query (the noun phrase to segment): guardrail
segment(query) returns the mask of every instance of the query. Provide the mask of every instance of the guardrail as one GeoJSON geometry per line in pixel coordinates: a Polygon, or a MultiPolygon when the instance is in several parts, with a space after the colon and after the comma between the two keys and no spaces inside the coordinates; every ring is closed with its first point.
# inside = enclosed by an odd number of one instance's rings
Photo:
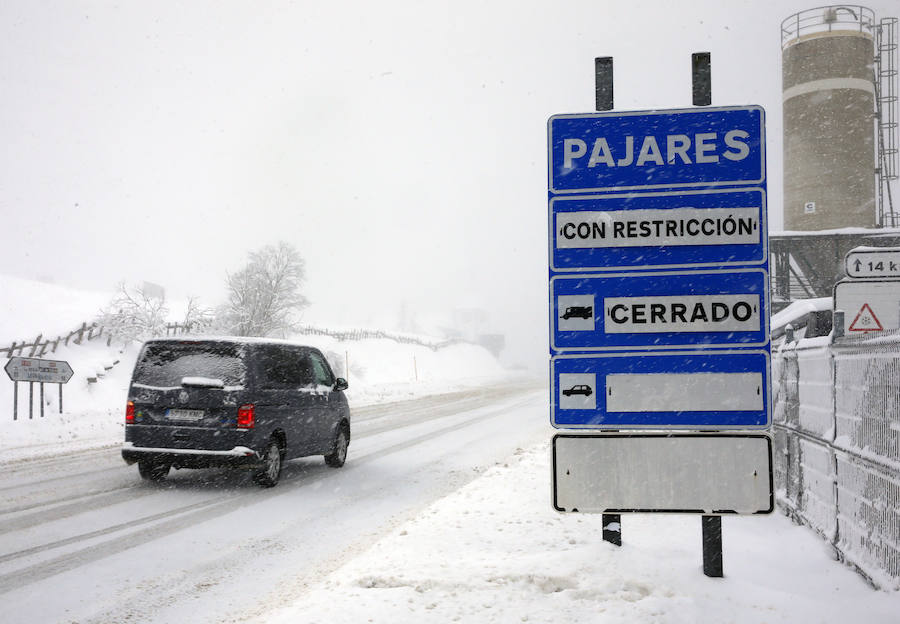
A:
{"type": "Polygon", "coordinates": [[[900,332],[879,332],[878,337],[814,338],[783,344],[773,353],[774,455],[778,506],[798,521],[811,527],[831,544],[839,558],[861,572],[874,586],[900,588],[900,386],[900,332]]]}

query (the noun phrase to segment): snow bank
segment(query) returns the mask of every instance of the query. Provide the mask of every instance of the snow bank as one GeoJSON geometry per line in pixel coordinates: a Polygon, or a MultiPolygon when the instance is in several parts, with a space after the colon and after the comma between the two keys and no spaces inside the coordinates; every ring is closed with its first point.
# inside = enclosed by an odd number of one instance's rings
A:
{"type": "Polygon", "coordinates": [[[506,463],[492,467],[473,482],[432,505],[317,584],[295,603],[259,620],[268,624],[337,623],[558,622],[737,624],[824,622],[895,623],[900,612],[900,593],[873,592],[851,569],[834,563],[827,548],[815,535],[780,515],[723,518],[724,579],[711,579],[702,575],[701,526],[697,516],[623,515],[623,548],[602,542],[600,515],[558,514],[551,509],[547,485],[550,472],[548,445],[527,449],[519,449],[506,463]]]}

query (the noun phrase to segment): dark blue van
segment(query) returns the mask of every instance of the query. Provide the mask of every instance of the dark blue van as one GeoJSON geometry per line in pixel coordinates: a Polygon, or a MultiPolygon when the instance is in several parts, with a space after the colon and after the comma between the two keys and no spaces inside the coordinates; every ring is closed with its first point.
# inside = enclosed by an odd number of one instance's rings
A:
{"type": "Polygon", "coordinates": [[[160,339],[145,342],[137,360],[129,390],[126,412],[125,441],[121,454],[128,464],[137,463],[142,479],[162,481],[171,468],[203,468],[221,465],[245,465],[254,470],[254,480],[264,488],[277,485],[284,461],[300,457],[321,454],[329,466],[340,467],[345,463],[350,437],[350,411],[344,391],[349,386],[345,379],[336,377],[319,349],[286,341],[233,337],[160,339]]]}

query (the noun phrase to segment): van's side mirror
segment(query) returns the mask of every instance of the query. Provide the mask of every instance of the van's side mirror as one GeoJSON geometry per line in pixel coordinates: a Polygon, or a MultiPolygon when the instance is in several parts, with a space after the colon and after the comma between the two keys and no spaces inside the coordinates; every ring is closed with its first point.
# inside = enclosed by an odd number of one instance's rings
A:
{"type": "Polygon", "coordinates": [[[337,378],[333,388],[336,391],[342,391],[348,389],[349,385],[348,381],[343,378],[337,378]]]}

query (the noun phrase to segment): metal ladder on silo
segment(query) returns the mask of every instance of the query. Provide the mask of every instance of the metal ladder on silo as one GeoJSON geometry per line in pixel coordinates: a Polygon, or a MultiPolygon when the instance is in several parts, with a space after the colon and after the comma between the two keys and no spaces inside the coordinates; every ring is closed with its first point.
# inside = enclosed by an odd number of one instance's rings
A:
{"type": "Polygon", "coordinates": [[[876,176],[878,211],[878,222],[880,227],[900,227],[900,212],[895,211],[891,189],[891,182],[898,179],[898,88],[897,84],[898,18],[882,18],[876,29],[875,38],[876,51],[874,68],[875,104],[876,108],[878,159],[876,169],[876,176]]]}

